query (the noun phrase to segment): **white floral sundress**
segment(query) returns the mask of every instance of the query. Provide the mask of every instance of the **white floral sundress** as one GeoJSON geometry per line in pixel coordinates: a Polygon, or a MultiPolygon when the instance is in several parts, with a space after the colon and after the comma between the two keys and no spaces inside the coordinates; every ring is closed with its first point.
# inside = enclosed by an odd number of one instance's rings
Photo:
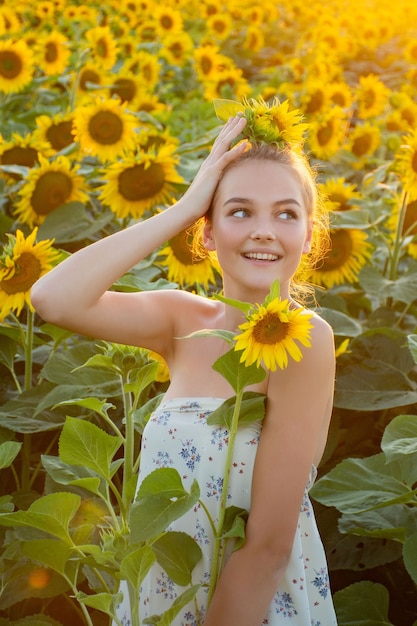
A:
{"type": "MultiPolygon", "coordinates": [[[[148,421],[143,434],[139,482],[156,468],[169,467],[179,470],[185,488],[189,489],[194,479],[199,483],[202,500],[216,521],[223,480],[228,441],[228,431],[222,426],[211,426],[206,423],[207,417],[225,400],[217,398],[180,398],[163,401],[148,421]]],[[[314,466],[304,495],[289,565],[261,626],[337,626],[330,588],[326,558],[308,493],[317,475],[314,466]]],[[[262,423],[257,422],[238,430],[229,487],[229,501],[235,506],[250,509],[251,480],[262,423]]],[[[141,621],[150,616],[163,613],[185,589],[173,583],[161,567],[156,562],[143,583],[139,597],[139,613],[141,621]]],[[[201,505],[197,505],[170,526],[170,530],[180,530],[191,535],[200,546],[203,556],[193,571],[193,584],[208,583],[213,540],[213,534],[206,514],[201,505]]],[[[198,626],[204,623],[208,587],[203,587],[197,593],[196,600],[182,609],[173,622],[173,626],[198,626]]],[[[130,626],[131,620],[127,591],[122,582],[121,590],[125,597],[117,609],[117,614],[123,626],[130,626]]]]}

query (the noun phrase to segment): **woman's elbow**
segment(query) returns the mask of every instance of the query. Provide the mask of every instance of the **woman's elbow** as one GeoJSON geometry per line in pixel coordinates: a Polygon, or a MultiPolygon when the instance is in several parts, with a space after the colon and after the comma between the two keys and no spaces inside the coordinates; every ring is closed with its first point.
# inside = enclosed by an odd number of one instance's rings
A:
{"type": "Polygon", "coordinates": [[[31,303],[35,310],[42,319],[47,322],[59,325],[60,314],[59,311],[59,299],[57,295],[54,295],[45,283],[42,278],[35,282],[31,289],[30,298],[31,303]]]}

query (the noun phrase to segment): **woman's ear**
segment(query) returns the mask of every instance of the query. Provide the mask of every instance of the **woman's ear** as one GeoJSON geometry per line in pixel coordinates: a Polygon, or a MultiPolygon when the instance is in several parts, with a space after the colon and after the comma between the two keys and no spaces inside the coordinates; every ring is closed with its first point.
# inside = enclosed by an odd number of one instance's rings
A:
{"type": "Polygon", "coordinates": [[[202,238],[203,244],[205,248],[209,251],[214,251],[216,248],[213,233],[211,220],[206,219],[203,229],[202,238]]]}
{"type": "Polygon", "coordinates": [[[308,230],[304,244],[303,249],[303,253],[307,255],[310,251],[311,247],[311,242],[313,231],[314,221],[310,221],[309,224],[308,230]]]}

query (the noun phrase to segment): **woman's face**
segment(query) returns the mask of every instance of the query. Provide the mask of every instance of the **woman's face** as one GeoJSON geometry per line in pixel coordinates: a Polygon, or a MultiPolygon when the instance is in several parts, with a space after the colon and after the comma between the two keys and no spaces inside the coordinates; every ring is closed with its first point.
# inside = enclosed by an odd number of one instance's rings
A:
{"type": "Polygon", "coordinates": [[[308,252],[311,238],[312,223],[305,205],[301,184],[297,175],[290,167],[268,160],[254,160],[248,159],[237,164],[226,171],[219,185],[214,200],[212,214],[204,229],[204,244],[208,250],[216,250],[223,272],[224,291],[227,296],[256,301],[268,293],[271,283],[277,279],[281,282],[281,298],[288,298],[290,281],[298,267],[302,254],[308,252]]]}

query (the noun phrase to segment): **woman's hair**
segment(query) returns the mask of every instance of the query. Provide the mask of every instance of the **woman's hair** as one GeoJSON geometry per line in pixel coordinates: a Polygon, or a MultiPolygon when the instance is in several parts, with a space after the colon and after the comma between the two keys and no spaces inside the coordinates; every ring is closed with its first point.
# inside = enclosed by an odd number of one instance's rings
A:
{"type": "MultiPolygon", "coordinates": [[[[312,286],[308,284],[308,278],[312,271],[324,257],[329,247],[330,242],[328,213],[319,194],[316,182],[316,172],[311,166],[305,154],[293,150],[288,147],[281,149],[274,145],[261,143],[262,144],[251,144],[249,148],[237,158],[228,164],[224,170],[222,176],[228,171],[240,163],[248,160],[271,161],[288,168],[294,172],[301,184],[303,196],[308,213],[313,222],[313,231],[310,250],[308,254],[304,254],[301,260],[300,265],[291,283],[291,295],[300,300],[306,300],[313,292],[312,286]]],[[[210,218],[211,213],[216,197],[217,190],[213,197],[212,204],[206,215],[193,226],[193,252],[198,257],[205,257],[209,254],[202,243],[202,233],[205,221],[210,218]]]]}

